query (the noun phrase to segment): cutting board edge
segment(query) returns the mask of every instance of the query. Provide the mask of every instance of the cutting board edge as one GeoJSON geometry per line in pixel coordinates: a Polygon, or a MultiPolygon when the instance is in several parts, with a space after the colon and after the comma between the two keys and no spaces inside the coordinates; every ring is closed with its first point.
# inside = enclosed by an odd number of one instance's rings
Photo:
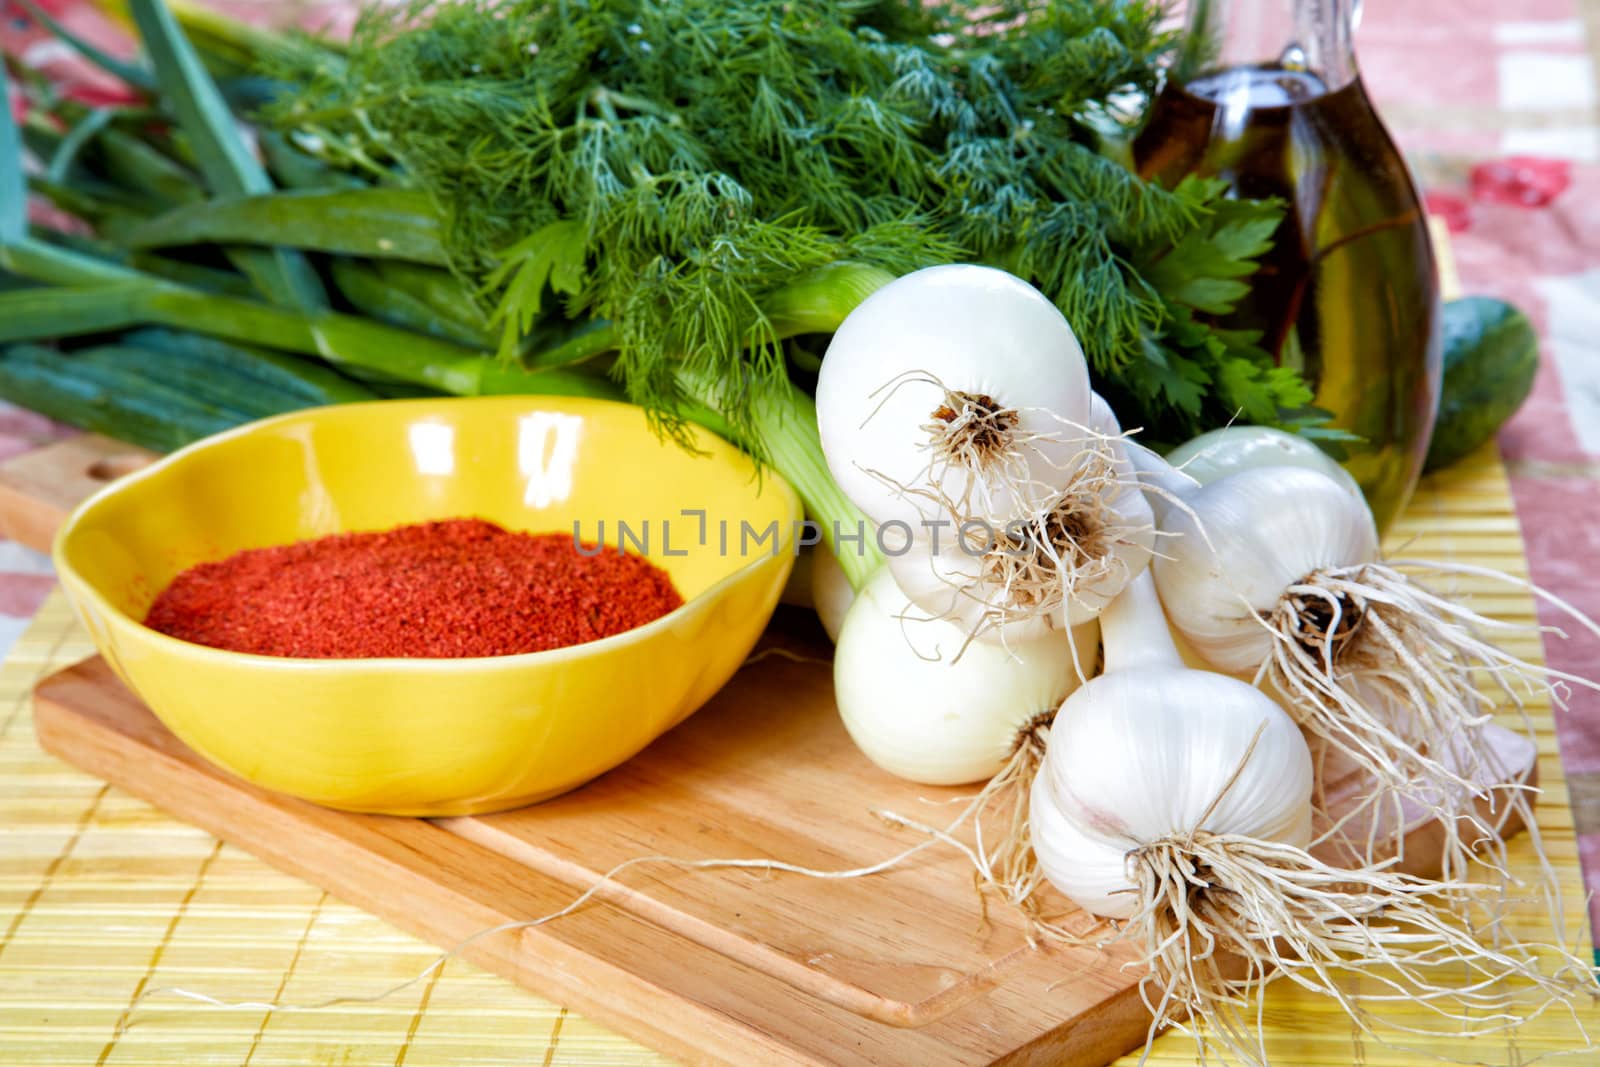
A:
{"type": "MultiPolygon", "coordinates": [[[[206,804],[200,792],[222,788],[249,805],[256,822],[311,821],[312,831],[327,835],[329,825],[365,826],[365,820],[400,823],[431,835],[442,848],[470,851],[486,867],[512,864],[506,857],[424,821],[342,813],[260,790],[194,757],[190,763],[142,742],[101,715],[86,712],[59,690],[85,681],[84,675],[104,660],[92,657],[40,680],[34,691],[36,733],[45,751],[158,807],[433,944],[455,945],[472,933],[528,916],[497,909],[421,871],[354,847],[341,837],[337,862],[317,867],[271,845],[268,826],[230,826],[220,805],[206,804]],[[432,890],[439,905],[419,915],[399,905],[399,897],[362,890],[363,878],[379,872],[416,879],[432,890]],[[472,917],[468,927],[442,935],[427,917],[443,914],[449,904],[472,917]],[[167,764],[161,777],[127,772],[130,753],[147,773],[152,759],[167,764]]],[[[873,1056],[824,1056],[635,973],[564,938],[555,924],[476,940],[457,955],[687,1063],[737,1067],[786,1064],[838,1067],[884,1063],[873,1056]],[[563,950],[577,964],[607,968],[608,990],[547,958],[552,949],[563,950]]],[[[1099,1001],[1090,1012],[1022,1037],[997,1056],[975,1058],[952,1046],[949,1059],[918,1057],[919,1067],[970,1067],[982,1064],[1097,1067],[1143,1045],[1151,1022],[1133,983],[1099,1001]]],[[[606,920],[644,929],[713,970],[725,971],[729,990],[770,981],[797,1002],[805,998],[790,986],[625,911],[608,910],[606,920]]],[[[855,1021],[888,1034],[918,1032],[851,1015],[855,1021]]],[[[942,1017],[923,1031],[934,1033],[953,1021],[942,1017]]],[[[578,890],[553,882],[569,900],[578,890]]],[[[419,855],[433,851],[406,846],[419,855]]]]}
{"type": "MultiPolygon", "coordinates": [[[[726,1056],[708,1052],[703,1041],[691,1042],[680,1031],[702,1037],[729,1022],[721,1014],[698,1021],[693,1010],[683,1016],[684,1004],[673,1002],[672,1010],[658,1015],[618,1011],[610,1001],[600,1001],[586,991],[587,984],[561,980],[568,974],[562,967],[531,967],[519,956],[523,942],[538,941],[535,930],[527,929],[479,938],[456,953],[463,959],[606,1024],[661,1051],[689,1062],[740,1067],[745,1064],[814,1064],[821,1067],[834,1061],[801,1056],[795,1049],[771,1049],[762,1035],[751,1032],[749,1047],[736,1034],[726,1056]],[[665,1028],[655,1025],[653,1018],[669,1019],[674,1025],[665,1028]]],[[[362,893],[349,893],[346,881],[360,873],[354,863],[343,869],[347,878],[329,877],[326,870],[313,871],[273,849],[263,848],[255,836],[225,825],[187,806],[175,806],[149,781],[117,772],[92,754],[89,745],[97,740],[104,747],[110,728],[96,725],[97,738],[67,731],[63,719],[87,720],[76,708],[51,696],[52,683],[99,657],[94,657],[43,679],[35,688],[35,729],[42,748],[59,759],[100,778],[294,876],[302,878],[432,944],[439,944],[437,934],[422,917],[362,893]]],[[[477,921],[479,930],[518,919],[515,915],[500,913],[481,916],[477,921]]],[[[480,850],[452,834],[430,827],[439,837],[480,850]]],[[[456,894],[456,902],[481,910],[481,903],[456,894]]],[[[249,795],[242,783],[230,783],[242,795],[249,795]]],[[[346,813],[330,812],[336,818],[347,818],[346,813]]],[[[414,820],[420,826],[430,826],[423,820],[414,820]]]]}
{"type": "Polygon", "coordinates": [[[159,460],[159,454],[95,433],[78,433],[0,462],[0,536],[49,555],[57,531],[74,508],[106,486],[120,474],[159,460]]]}

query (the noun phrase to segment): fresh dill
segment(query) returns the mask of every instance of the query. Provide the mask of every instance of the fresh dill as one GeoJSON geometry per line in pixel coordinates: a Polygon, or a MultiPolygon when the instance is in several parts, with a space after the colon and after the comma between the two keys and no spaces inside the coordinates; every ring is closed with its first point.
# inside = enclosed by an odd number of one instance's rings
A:
{"type": "Polygon", "coordinates": [[[1236,416],[1293,426],[1312,395],[1298,375],[1275,367],[1248,335],[1214,330],[1205,321],[1237,301],[1278,220],[1275,205],[1226,200],[1221,183],[1189,181],[1170,191],[1145,183],[1097,149],[1102,130],[1131,121],[1175,43],[1149,0],[921,4],[910,0],[469,0],[368,8],[342,56],[311,48],[282,50],[272,73],[288,84],[268,120],[334,165],[425,189],[442,213],[452,267],[478,289],[510,355],[556,320],[611,322],[617,346],[614,370],[631,397],[671,423],[687,402],[711,400],[738,429],[788,373],[782,334],[767,311],[773,296],[840,261],[901,273],[936,262],[975,261],[999,265],[1030,280],[1055,301],[1078,333],[1098,380],[1128,422],[1172,442],[1236,416]]]}

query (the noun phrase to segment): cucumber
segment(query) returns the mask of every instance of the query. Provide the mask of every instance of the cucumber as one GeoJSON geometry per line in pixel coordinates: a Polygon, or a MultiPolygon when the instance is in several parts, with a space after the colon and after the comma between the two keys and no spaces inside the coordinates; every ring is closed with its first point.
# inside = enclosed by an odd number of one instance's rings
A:
{"type": "Polygon", "coordinates": [[[128,334],[121,343],[94,346],[68,353],[36,345],[15,345],[0,353],[0,396],[67,423],[159,451],[169,451],[197,439],[255,419],[312,406],[375,399],[376,393],[321,365],[277,353],[246,348],[199,335],[167,330],[141,330],[128,334]]]}
{"type": "Polygon", "coordinates": [[[209,435],[248,421],[248,416],[237,411],[203,403],[182,392],[121,371],[79,361],[54,350],[31,345],[15,345],[0,352],[0,397],[66,423],[160,452],[172,450],[209,435]]]}
{"type": "Polygon", "coordinates": [[[257,403],[267,403],[273,413],[305,407],[364,401],[377,398],[373,391],[321,363],[273,351],[175,330],[151,328],[133,331],[124,337],[124,344],[150,352],[147,358],[153,371],[159,373],[163,366],[187,367],[193,374],[210,376],[226,392],[222,402],[259,392],[268,398],[257,403]]]}
{"type": "Polygon", "coordinates": [[[252,382],[235,380],[214,373],[209,368],[150,349],[119,344],[109,344],[75,350],[69,354],[56,356],[69,368],[95,374],[102,384],[132,393],[143,392],[151,382],[166,391],[176,391],[203,405],[234,413],[246,419],[262,418],[306,406],[306,402],[297,398],[287,398],[281,393],[256,387],[252,382]]]}
{"type": "Polygon", "coordinates": [[[1494,298],[1476,296],[1450,301],[1442,307],[1443,374],[1439,409],[1423,471],[1430,472],[1449,466],[1488,441],[1519,408],[1531,390],[1539,361],[1537,336],[1527,317],[1513,305],[1494,298]]]}

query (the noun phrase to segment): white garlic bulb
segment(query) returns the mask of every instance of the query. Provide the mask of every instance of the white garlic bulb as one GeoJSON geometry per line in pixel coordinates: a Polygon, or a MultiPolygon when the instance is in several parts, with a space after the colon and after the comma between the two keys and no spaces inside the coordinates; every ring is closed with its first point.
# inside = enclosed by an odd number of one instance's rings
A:
{"type": "Polygon", "coordinates": [[[1295,467],[1316,470],[1327,475],[1358,499],[1365,500],[1355,479],[1335,460],[1315,444],[1303,437],[1270,427],[1234,425],[1203,433],[1166,454],[1166,462],[1201,485],[1208,485],[1238,471],[1267,467],[1295,467]]]}
{"type": "Polygon", "coordinates": [[[1162,552],[1153,565],[1159,593],[1173,627],[1216,669],[1231,673],[1254,672],[1270,658],[1276,638],[1263,622],[1299,584],[1323,569],[1356,566],[1376,559],[1379,537],[1368,507],[1327,475],[1307,468],[1253,468],[1233,473],[1184,497],[1186,508],[1170,507],[1163,518],[1162,552]]]}
{"type": "MultiPolygon", "coordinates": [[[[1313,778],[1312,756],[1299,729],[1272,699],[1240,679],[1180,667],[1149,573],[1136,580],[1101,617],[1107,671],[1065,700],[1054,722],[1029,797],[1029,825],[1039,869],[1050,882],[1088,912],[1126,922],[1125,933],[1149,969],[1143,993],[1159,1026],[1182,1023],[1194,1034],[1204,1061],[1212,1048],[1241,1063],[1267,1063],[1260,1016],[1240,993],[1276,974],[1352,1008],[1351,989],[1334,978],[1335,970],[1358,971],[1381,1000],[1415,1000],[1440,1009],[1446,1033],[1493,1032],[1528,992],[1550,1003],[1589,1001],[1594,990],[1593,962],[1554,946],[1530,946],[1496,925],[1496,937],[1481,941],[1483,928],[1445,917],[1444,910],[1500,902],[1496,888],[1422,879],[1397,872],[1384,860],[1335,867],[1310,853],[1313,778]]],[[[1352,1009],[1358,1027],[1368,1020],[1352,1009]]]]}
{"type": "Polygon", "coordinates": [[[1184,668],[1167,631],[1149,574],[1137,578],[1102,617],[1107,672],[1078,689],[1062,705],[1049,734],[1044,761],[1031,789],[1030,818],[1035,853],[1047,879],[1082,908],[1108,918],[1128,918],[1138,907],[1128,870],[1128,854],[1146,845],[1201,830],[1305,847],[1311,836],[1312,760],[1304,738],[1289,716],[1262,692],[1236,678],[1184,668]]]}
{"type": "MultiPolygon", "coordinates": [[[[1508,790],[1492,818],[1483,816],[1479,800],[1485,784],[1506,775],[1483,738],[1497,701],[1487,682],[1511,697],[1552,687],[1552,674],[1499,648],[1486,637],[1498,624],[1424,585],[1426,571],[1448,574],[1460,564],[1382,560],[1374,521],[1364,501],[1328,475],[1310,468],[1264,467],[1238,470],[1185,496],[1163,516],[1164,552],[1152,569],[1171,624],[1212,668],[1254,681],[1278,699],[1306,733],[1366,776],[1369,806],[1405,802],[1440,815],[1443,869],[1455,875],[1476,865],[1505,870],[1501,825],[1509,809],[1523,823],[1533,822],[1528,794],[1508,790]]],[[[1600,689],[1600,683],[1563,674],[1561,681],[1600,689]]],[[[1372,839],[1347,843],[1369,852],[1383,843],[1372,839]]],[[[1470,566],[1467,573],[1493,577],[1496,572],[1470,566]]]]}

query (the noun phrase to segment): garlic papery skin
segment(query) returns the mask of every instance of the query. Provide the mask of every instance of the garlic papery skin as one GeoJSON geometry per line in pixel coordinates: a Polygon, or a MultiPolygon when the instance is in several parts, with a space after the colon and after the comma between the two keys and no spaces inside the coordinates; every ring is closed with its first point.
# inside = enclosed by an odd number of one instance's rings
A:
{"type": "Polygon", "coordinates": [[[1082,686],[1062,704],[1048,735],[1044,759],[1031,790],[1030,819],[1034,850],[1045,878],[1082,908],[1106,918],[1128,918],[1140,907],[1129,872],[1128,854],[1145,845],[1200,830],[1304,847],[1311,838],[1312,760],[1302,733],[1281,707],[1255,687],[1227,676],[1184,668],[1167,630],[1149,573],[1135,580],[1101,617],[1106,672],[1082,686]]]}
{"type": "Polygon", "coordinates": [[[1061,312],[1038,290],[1002,270],[967,264],[932,267],[908,274],[876,290],[847,317],[831,339],[820,371],[816,394],[819,430],[827,463],[840,489],[877,523],[977,518],[1003,521],[1051,494],[1077,447],[1089,414],[1089,376],[1079,343],[1061,312]]]}
{"type": "MultiPolygon", "coordinates": [[[[1556,945],[1523,944],[1500,922],[1505,897],[1499,888],[1410,877],[1385,860],[1335,867],[1310,852],[1313,781],[1312,756],[1299,729],[1272,699],[1239,679],[1180,668],[1147,572],[1101,615],[1107,672],[1069,696],[1054,719],[1029,796],[1028,821],[1039,869],[1047,880],[1084,910],[1121,922],[1117,936],[1136,947],[1149,971],[1139,991],[1154,1016],[1151,1035],[1165,1025],[1183,1025],[1200,1047],[1199,1062],[1215,1062],[1208,1050],[1221,1049],[1230,1062],[1267,1065],[1261,1014],[1248,994],[1279,973],[1346,1010],[1360,1033],[1372,1034],[1372,1019],[1359,1000],[1419,1003],[1438,1015],[1440,1033],[1493,1034],[1554,1003],[1592,1002],[1593,963],[1556,945]],[[1363,976],[1360,990],[1335,970],[1363,976]]],[[[1406,1017],[1408,1034],[1426,1033],[1426,1012],[1406,1017]]],[[[1070,942],[1074,933],[1060,921],[1045,928],[1070,942]]]]}
{"type": "Polygon", "coordinates": [[[1183,506],[1168,508],[1162,520],[1162,550],[1153,565],[1157,586],[1171,623],[1206,661],[1221,672],[1254,674],[1272,655],[1277,638],[1266,623],[1291,591],[1320,571],[1361,565],[1377,559],[1379,542],[1372,516],[1364,503],[1327,475],[1305,468],[1254,468],[1230,474],[1183,497],[1183,506]]]}
{"type": "Polygon", "coordinates": [[[1093,395],[1090,431],[1057,493],[1032,513],[1000,523],[924,524],[925,534],[911,540],[904,551],[887,553],[889,570],[912,601],[930,615],[948,619],[977,639],[995,642],[1032,638],[1094,619],[1150,563],[1157,535],[1155,517],[1127,458],[1126,443],[1109,406],[1093,395]]]}
{"type": "Polygon", "coordinates": [[[1238,471],[1267,467],[1295,467],[1319,471],[1338,483],[1351,494],[1364,502],[1364,496],[1354,478],[1335,460],[1315,444],[1303,437],[1270,427],[1235,425],[1203,433],[1166,454],[1165,461],[1200,485],[1208,485],[1238,471]]]}
{"type": "Polygon", "coordinates": [[[1006,765],[1042,715],[1046,720],[1094,663],[1099,637],[1094,625],[1001,646],[970,642],[960,629],[945,620],[929,619],[904,596],[887,570],[880,570],[855,598],[841,626],[834,659],[835,696],[844,725],[861,751],[878,766],[900,778],[931,785],[958,785],[990,779],[1006,765]]]}
{"type": "MultiPolygon", "coordinates": [[[[1534,852],[1543,860],[1528,790],[1514,786],[1483,734],[1500,706],[1519,709],[1531,695],[1546,694],[1560,702],[1553,680],[1600,689],[1594,681],[1532,665],[1497,647],[1484,636],[1507,627],[1427,587],[1428,570],[1447,575],[1464,565],[1382,560],[1368,507],[1324,474],[1304,468],[1254,468],[1233,473],[1183,498],[1187,509],[1168,512],[1163,533],[1174,533],[1152,569],[1170,621],[1210,666],[1253,680],[1280,701],[1306,733],[1366,777],[1365,805],[1393,826],[1401,804],[1438,816],[1441,867],[1451,877],[1476,869],[1507,873],[1502,830],[1508,813],[1530,829],[1534,852]]],[[[1384,835],[1340,838],[1354,851],[1371,856],[1387,845],[1384,835]]],[[[1348,825],[1358,825],[1357,812],[1346,811],[1348,825]]],[[[1481,567],[1467,573],[1494,576],[1481,567]]]]}

